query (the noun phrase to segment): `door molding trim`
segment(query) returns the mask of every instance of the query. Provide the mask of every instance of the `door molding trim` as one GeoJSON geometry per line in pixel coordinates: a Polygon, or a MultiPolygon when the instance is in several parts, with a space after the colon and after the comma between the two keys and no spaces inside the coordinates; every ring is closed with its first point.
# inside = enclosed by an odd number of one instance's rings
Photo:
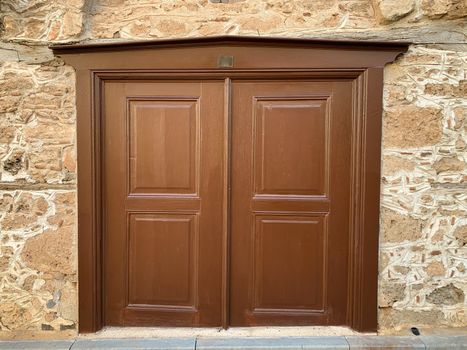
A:
{"type": "MultiPolygon", "coordinates": [[[[116,59],[108,61],[109,46],[79,49],[75,46],[53,46],[54,53],[59,55],[76,68],[77,140],[78,164],[78,238],[79,300],[79,333],[96,332],[104,326],[103,307],[103,234],[102,161],[102,145],[103,87],[106,80],[172,80],[207,79],[226,80],[233,79],[255,79],[340,80],[353,81],[352,175],[350,236],[349,283],[347,325],[359,331],[375,331],[377,327],[377,287],[381,148],[383,69],[385,63],[390,62],[399,54],[407,50],[408,43],[374,43],[366,43],[360,47],[354,43],[325,42],[331,46],[325,54],[329,61],[317,65],[313,58],[315,53],[322,54],[322,44],[289,41],[271,42],[255,39],[255,46],[250,41],[240,54],[248,57],[250,49],[256,49],[264,44],[264,50],[298,50],[291,57],[302,51],[299,63],[292,61],[288,67],[281,67],[278,61],[280,55],[272,56],[269,62],[265,62],[265,68],[242,66],[231,69],[217,69],[213,62],[201,60],[198,68],[188,67],[182,58],[169,62],[173,68],[160,69],[156,57],[154,63],[135,63],[133,69],[128,68],[128,47],[121,48],[115,47],[116,59]],[[362,56],[372,55],[371,64],[359,65],[354,55],[343,67],[336,68],[333,63],[342,48],[346,50],[356,50],[362,56]]],[[[207,43],[189,50],[201,51],[207,48],[215,50],[218,44],[223,44],[218,49],[220,54],[225,52],[225,43],[221,39],[213,48],[207,43]]],[[[135,48],[148,57],[155,57],[168,45],[164,44],[159,51],[152,48],[135,48]]],[[[228,326],[228,307],[223,307],[223,327],[228,326]]],[[[227,251],[228,229],[227,223],[224,227],[224,250],[227,251]]],[[[223,283],[223,299],[228,301],[228,284],[223,283]]],[[[223,265],[224,274],[228,274],[229,262],[226,256],[223,265]]],[[[230,180],[227,173],[224,180],[228,184],[230,180]]],[[[224,164],[224,170],[228,172],[229,165],[224,164]]],[[[186,45],[182,45],[181,50],[187,50],[186,45]]],[[[235,41],[237,49],[241,42],[235,41]]],[[[228,198],[223,206],[228,207],[228,198]]]]}

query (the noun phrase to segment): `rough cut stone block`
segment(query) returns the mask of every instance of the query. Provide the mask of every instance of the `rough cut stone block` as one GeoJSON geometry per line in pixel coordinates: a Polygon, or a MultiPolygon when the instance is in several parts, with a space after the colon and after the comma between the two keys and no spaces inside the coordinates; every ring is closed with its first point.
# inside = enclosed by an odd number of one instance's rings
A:
{"type": "Polygon", "coordinates": [[[198,339],[196,349],[199,350],[232,350],[249,349],[260,350],[275,349],[280,350],[285,349],[289,350],[316,349],[350,349],[344,337],[285,337],[283,338],[202,338],[198,339]]]}
{"type": "Polygon", "coordinates": [[[0,61],[18,61],[18,53],[14,50],[0,48],[0,61]]]}
{"type": "Polygon", "coordinates": [[[425,349],[424,343],[417,337],[387,336],[383,337],[379,336],[348,336],[346,338],[350,346],[350,349],[417,349],[425,349]]]}
{"type": "Polygon", "coordinates": [[[196,340],[195,338],[177,338],[143,339],[132,339],[128,338],[126,339],[95,339],[91,340],[87,339],[77,340],[73,345],[71,349],[74,350],[102,349],[109,350],[166,350],[195,350],[196,340]]]}
{"type": "Polygon", "coordinates": [[[69,350],[74,341],[70,340],[68,341],[0,341],[0,349],[16,350],[69,350]]]}
{"type": "Polygon", "coordinates": [[[377,0],[374,4],[378,7],[382,17],[389,22],[395,21],[408,15],[414,10],[415,6],[415,2],[412,0],[377,0]]]}

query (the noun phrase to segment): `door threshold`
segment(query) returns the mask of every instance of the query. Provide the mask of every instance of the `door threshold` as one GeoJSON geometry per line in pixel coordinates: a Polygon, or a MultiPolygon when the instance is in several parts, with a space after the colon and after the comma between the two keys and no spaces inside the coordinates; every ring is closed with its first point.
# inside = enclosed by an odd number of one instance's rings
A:
{"type": "Polygon", "coordinates": [[[348,327],[342,326],[293,326],[281,327],[272,326],[268,327],[233,327],[226,330],[221,328],[200,328],[178,327],[106,327],[95,333],[85,334],[81,334],[80,338],[102,339],[109,338],[173,338],[196,337],[296,337],[319,336],[338,336],[361,335],[363,334],[348,327]]]}

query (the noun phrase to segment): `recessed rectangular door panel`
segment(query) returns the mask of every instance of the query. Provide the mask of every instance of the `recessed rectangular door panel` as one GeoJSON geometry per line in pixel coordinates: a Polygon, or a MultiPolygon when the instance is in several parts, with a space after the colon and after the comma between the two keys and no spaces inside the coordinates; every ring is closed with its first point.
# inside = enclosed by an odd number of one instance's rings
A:
{"type": "Polygon", "coordinates": [[[149,305],[163,309],[169,306],[174,308],[182,307],[195,309],[194,287],[197,279],[196,256],[197,250],[196,215],[152,214],[137,214],[130,215],[129,222],[128,284],[129,282],[128,300],[130,307],[143,307],[149,305]]]}
{"type": "Polygon", "coordinates": [[[275,325],[345,324],[347,320],[350,177],[352,114],[352,81],[346,81],[237,81],[232,82],[232,136],[231,251],[230,322],[234,326],[275,325]]]}
{"type": "Polygon", "coordinates": [[[147,100],[135,99],[129,101],[129,132],[130,160],[130,194],[140,193],[145,194],[163,193],[168,194],[176,194],[185,193],[196,194],[199,168],[199,103],[197,99],[162,99],[147,100]]]}
{"type": "Polygon", "coordinates": [[[104,84],[104,115],[102,127],[104,131],[104,239],[104,311],[106,325],[197,326],[219,326],[221,322],[221,281],[224,186],[224,85],[222,81],[131,82],[109,81],[104,84]]]}
{"type": "Polygon", "coordinates": [[[253,121],[254,143],[254,181],[256,194],[273,195],[324,195],[326,191],[326,169],[325,164],[328,138],[327,131],[327,102],[328,96],[290,97],[279,97],[274,98],[258,97],[253,100],[255,117],[253,121]]]}
{"type": "Polygon", "coordinates": [[[279,310],[287,310],[291,312],[320,312],[324,311],[325,289],[325,272],[324,251],[325,247],[323,233],[324,218],[319,216],[269,216],[258,215],[255,217],[254,242],[255,249],[254,256],[254,306],[253,313],[258,313],[279,310]],[[315,263],[310,263],[311,257],[315,263]]]}

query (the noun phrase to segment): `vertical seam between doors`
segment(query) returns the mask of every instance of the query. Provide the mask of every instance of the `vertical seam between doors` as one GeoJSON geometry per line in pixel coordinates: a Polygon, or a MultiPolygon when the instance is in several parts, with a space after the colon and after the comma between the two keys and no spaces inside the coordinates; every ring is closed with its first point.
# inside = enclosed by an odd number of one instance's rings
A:
{"type": "Polygon", "coordinates": [[[222,326],[225,330],[229,327],[230,321],[230,222],[231,212],[230,214],[231,200],[231,78],[227,77],[224,81],[224,111],[223,115],[224,123],[224,160],[223,165],[224,169],[223,204],[223,230],[222,279],[222,326]]]}

